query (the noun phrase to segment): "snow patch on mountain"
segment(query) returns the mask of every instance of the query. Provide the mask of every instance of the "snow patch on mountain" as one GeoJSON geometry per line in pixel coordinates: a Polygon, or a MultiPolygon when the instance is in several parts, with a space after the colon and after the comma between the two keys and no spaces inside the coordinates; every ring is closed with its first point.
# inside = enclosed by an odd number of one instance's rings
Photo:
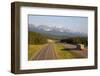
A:
{"type": "Polygon", "coordinates": [[[71,36],[86,36],[86,34],[79,32],[75,32],[70,29],[69,28],[62,25],[63,26],[57,26],[43,25],[36,25],[38,26],[31,24],[29,24],[29,29],[28,27],[29,31],[30,31],[42,33],[50,34],[54,35],[58,35],[71,36]]]}

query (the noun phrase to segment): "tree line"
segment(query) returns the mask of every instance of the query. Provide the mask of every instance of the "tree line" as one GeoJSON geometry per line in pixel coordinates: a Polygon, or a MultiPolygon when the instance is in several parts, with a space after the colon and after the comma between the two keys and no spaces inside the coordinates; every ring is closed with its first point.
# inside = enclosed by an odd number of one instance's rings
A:
{"type": "Polygon", "coordinates": [[[88,38],[86,37],[70,37],[72,38],[62,39],[61,38],[60,42],[73,44],[85,44],[83,45],[88,46],[88,38]]]}
{"type": "Polygon", "coordinates": [[[28,43],[31,44],[35,44],[35,45],[39,44],[43,44],[47,43],[47,37],[46,37],[39,33],[33,32],[28,32],[28,43]]]}

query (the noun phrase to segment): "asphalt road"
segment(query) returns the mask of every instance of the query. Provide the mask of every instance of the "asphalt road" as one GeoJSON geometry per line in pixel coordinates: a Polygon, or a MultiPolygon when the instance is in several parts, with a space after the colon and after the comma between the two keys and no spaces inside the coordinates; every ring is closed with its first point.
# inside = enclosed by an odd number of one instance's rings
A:
{"type": "Polygon", "coordinates": [[[33,59],[36,60],[48,60],[57,59],[57,55],[54,49],[54,47],[52,43],[48,43],[50,44],[46,44],[48,45],[46,46],[42,49],[35,55],[33,59]]]}

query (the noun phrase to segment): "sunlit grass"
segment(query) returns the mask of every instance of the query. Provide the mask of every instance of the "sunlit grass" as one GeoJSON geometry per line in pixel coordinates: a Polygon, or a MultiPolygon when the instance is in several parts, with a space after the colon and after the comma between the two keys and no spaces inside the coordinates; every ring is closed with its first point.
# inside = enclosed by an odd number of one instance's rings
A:
{"type": "Polygon", "coordinates": [[[80,58],[80,55],[79,54],[65,49],[63,45],[59,44],[54,44],[55,50],[57,52],[59,60],[60,59],[67,59],[80,58]]]}
{"type": "Polygon", "coordinates": [[[32,60],[37,53],[45,46],[45,44],[43,45],[44,44],[40,45],[33,45],[29,44],[28,47],[28,60],[32,60]]]}

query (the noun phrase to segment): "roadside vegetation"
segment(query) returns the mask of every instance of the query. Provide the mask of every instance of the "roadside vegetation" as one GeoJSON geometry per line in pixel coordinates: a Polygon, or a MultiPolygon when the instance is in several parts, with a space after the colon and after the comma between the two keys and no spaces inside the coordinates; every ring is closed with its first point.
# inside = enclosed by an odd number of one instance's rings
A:
{"type": "Polygon", "coordinates": [[[59,43],[57,43],[55,44],[54,42],[54,46],[55,50],[57,53],[59,59],[68,59],[81,58],[80,54],[70,51],[65,49],[63,45],[59,43]]]}
{"type": "Polygon", "coordinates": [[[30,44],[29,46],[28,44],[28,60],[33,60],[34,56],[43,48],[44,48],[46,44],[42,45],[34,45],[30,44]]]}
{"type": "Polygon", "coordinates": [[[37,53],[46,45],[47,41],[47,37],[44,36],[38,33],[34,32],[28,32],[28,60],[32,60],[37,53]]]}

